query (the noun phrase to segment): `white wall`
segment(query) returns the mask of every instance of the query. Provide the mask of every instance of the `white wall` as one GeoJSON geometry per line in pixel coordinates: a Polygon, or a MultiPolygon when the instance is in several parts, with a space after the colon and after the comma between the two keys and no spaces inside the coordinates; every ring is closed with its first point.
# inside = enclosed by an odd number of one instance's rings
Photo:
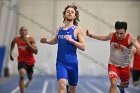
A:
{"type": "MultiPolygon", "coordinates": [[[[57,1],[47,0],[22,0],[20,3],[20,10],[19,19],[20,17],[18,28],[23,25],[27,26],[29,30],[29,34],[35,37],[37,41],[37,44],[39,49],[39,53],[36,57],[37,62],[36,66],[44,70],[41,72],[55,74],[55,62],[57,49],[57,45],[53,46],[49,45],[44,45],[39,43],[39,39],[41,36],[45,36],[49,38],[53,37],[52,36],[50,31],[52,31],[56,29],[56,27],[63,25],[63,20],[62,13],[64,9],[68,4],[72,4],[73,3],[77,5],[80,12],[80,20],[81,20],[79,25],[85,30],[88,29],[92,31],[92,33],[101,34],[108,34],[109,32],[115,30],[110,27],[110,26],[114,26],[115,21],[124,21],[128,22],[128,32],[132,33],[132,35],[137,36],[137,34],[140,34],[140,20],[139,22],[140,16],[140,11],[139,13],[140,7],[140,1],[123,0],[115,1],[108,0],[104,1],[100,0],[96,0],[92,1],[93,0],[85,1],[81,0],[75,1],[65,1],[61,0],[57,1]],[[50,29],[48,30],[45,29],[50,29]]],[[[109,56],[109,42],[104,42],[90,39],[86,37],[86,51],[81,53],[85,53],[83,54],[84,55],[78,54],[79,60],[79,74],[82,75],[102,75],[107,74],[107,70],[103,66],[107,67],[108,60],[109,56]],[[87,55],[93,58],[99,62],[95,62],[88,60],[87,56],[82,56],[87,55]]],[[[10,69],[14,69],[12,73],[15,73],[16,69],[15,65],[10,69]]],[[[38,70],[35,71],[38,72],[38,70]]]]}
{"type": "Polygon", "coordinates": [[[9,59],[9,50],[10,42],[12,38],[15,34],[15,32],[17,29],[17,22],[18,18],[16,12],[18,10],[18,6],[19,2],[18,1],[20,0],[2,0],[0,3],[0,46],[4,46],[6,49],[3,64],[3,70],[6,66],[7,68],[7,66],[9,59]]]}
{"type": "Polygon", "coordinates": [[[1,0],[0,1],[0,14],[1,14],[2,2],[1,0]]]}

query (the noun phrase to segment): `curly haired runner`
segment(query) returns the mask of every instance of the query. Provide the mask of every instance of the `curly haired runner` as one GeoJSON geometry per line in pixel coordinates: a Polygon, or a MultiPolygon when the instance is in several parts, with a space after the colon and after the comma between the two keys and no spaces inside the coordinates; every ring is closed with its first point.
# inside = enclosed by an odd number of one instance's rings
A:
{"type": "Polygon", "coordinates": [[[115,30],[117,31],[113,32],[112,32],[108,35],[101,35],[103,36],[95,35],[91,34],[87,29],[87,31],[86,33],[88,37],[104,41],[110,40],[110,58],[108,66],[110,81],[111,84],[110,88],[109,93],[116,93],[117,84],[119,77],[121,81],[121,84],[117,86],[119,87],[117,88],[119,88],[121,93],[125,93],[124,87],[125,88],[127,88],[129,84],[130,74],[130,55],[132,47],[133,44],[135,46],[138,51],[139,55],[140,53],[140,45],[137,40],[137,39],[133,37],[130,33],[126,32],[127,28],[127,24],[128,23],[124,22],[117,21],[115,25],[115,30]]]}
{"type": "Polygon", "coordinates": [[[66,89],[67,79],[69,84],[67,87],[67,93],[76,93],[76,86],[78,82],[78,65],[77,54],[76,52],[77,48],[84,51],[85,49],[85,41],[83,35],[82,29],[81,28],[76,25],[78,25],[79,17],[79,13],[76,6],[72,5],[68,5],[65,9],[63,13],[64,21],[63,21],[65,25],[59,28],[58,32],[57,33],[53,39],[47,40],[45,37],[41,38],[40,42],[43,43],[52,44],[56,44],[58,43],[57,59],[56,66],[57,77],[59,88],[59,93],[65,93],[66,89]]]}

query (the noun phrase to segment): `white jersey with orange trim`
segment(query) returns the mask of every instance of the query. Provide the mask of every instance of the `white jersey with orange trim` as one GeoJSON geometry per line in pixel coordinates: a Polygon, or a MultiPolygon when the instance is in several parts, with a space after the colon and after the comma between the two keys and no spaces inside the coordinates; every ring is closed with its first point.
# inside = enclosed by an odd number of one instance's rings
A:
{"type": "Polygon", "coordinates": [[[130,35],[128,32],[123,40],[118,40],[116,36],[116,33],[114,33],[110,42],[110,55],[109,64],[113,64],[113,65],[122,67],[123,68],[129,65],[130,63],[130,54],[132,49],[132,45],[129,45],[128,43],[128,39],[130,35]]]}

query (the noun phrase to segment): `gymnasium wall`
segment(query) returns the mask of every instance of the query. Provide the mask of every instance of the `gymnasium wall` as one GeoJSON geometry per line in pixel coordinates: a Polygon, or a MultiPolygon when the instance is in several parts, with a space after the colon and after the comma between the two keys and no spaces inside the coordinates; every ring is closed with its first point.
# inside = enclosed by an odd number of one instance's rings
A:
{"type": "Polygon", "coordinates": [[[0,55],[1,53],[0,58],[0,75],[2,75],[3,77],[5,66],[6,68],[9,62],[9,48],[11,40],[13,37],[14,36],[15,36],[17,28],[17,23],[18,19],[17,15],[18,5],[18,0],[1,0],[0,3],[0,55]]]}

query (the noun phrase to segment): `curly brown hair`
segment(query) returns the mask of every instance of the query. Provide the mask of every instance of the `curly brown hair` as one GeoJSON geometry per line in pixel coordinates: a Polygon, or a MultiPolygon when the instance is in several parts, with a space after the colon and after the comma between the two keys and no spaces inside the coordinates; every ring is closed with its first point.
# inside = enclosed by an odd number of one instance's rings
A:
{"type": "MultiPolygon", "coordinates": [[[[64,8],[66,9],[62,12],[64,17],[65,14],[67,9],[69,8],[73,8],[75,10],[75,14],[76,18],[74,19],[73,24],[77,26],[79,21],[80,21],[79,18],[79,11],[77,10],[77,6],[73,5],[66,5],[68,6],[64,8]]],[[[63,23],[65,20],[64,18],[63,23]]]]}

